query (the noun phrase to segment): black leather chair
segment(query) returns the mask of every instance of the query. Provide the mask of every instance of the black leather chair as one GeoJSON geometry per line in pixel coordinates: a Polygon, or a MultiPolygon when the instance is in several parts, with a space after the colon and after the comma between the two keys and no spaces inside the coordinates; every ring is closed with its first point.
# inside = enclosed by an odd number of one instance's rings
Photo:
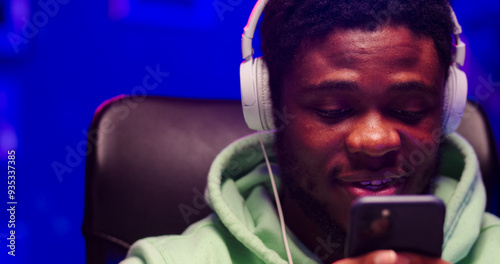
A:
{"type": "MultiPolygon", "coordinates": [[[[253,132],[246,127],[239,101],[203,100],[160,97],[125,97],[121,96],[103,103],[96,112],[89,130],[88,143],[89,153],[86,165],[85,208],[82,231],[86,241],[87,260],[88,264],[116,263],[124,258],[129,247],[133,242],[143,237],[167,234],[179,234],[190,224],[206,216],[211,211],[203,200],[203,195],[208,169],[216,154],[232,141],[253,132]]],[[[478,105],[469,102],[464,120],[459,130],[474,146],[478,153],[490,200],[488,210],[495,212],[498,208],[499,173],[497,156],[490,126],[485,114],[478,105]]]]}

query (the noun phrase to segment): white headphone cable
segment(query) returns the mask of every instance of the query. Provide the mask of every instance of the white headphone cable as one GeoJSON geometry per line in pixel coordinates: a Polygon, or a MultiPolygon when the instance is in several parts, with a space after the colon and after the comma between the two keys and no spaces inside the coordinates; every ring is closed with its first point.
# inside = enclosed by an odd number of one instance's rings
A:
{"type": "Polygon", "coordinates": [[[280,201],[275,182],[273,173],[270,164],[265,148],[263,142],[261,135],[261,131],[258,131],[258,134],[261,146],[263,153],[267,166],[271,182],[275,199],[278,213],[281,227],[282,231],[283,239],[285,247],[289,264],[293,264],[293,262],[290,251],[287,238],[284,219],[280,201]]]}

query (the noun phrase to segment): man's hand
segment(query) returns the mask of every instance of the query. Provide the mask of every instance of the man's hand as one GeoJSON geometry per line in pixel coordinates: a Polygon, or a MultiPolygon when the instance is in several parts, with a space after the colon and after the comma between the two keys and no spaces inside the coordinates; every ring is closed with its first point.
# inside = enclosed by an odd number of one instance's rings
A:
{"type": "Polygon", "coordinates": [[[380,251],[375,251],[356,258],[348,258],[337,261],[331,264],[450,264],[450,263],[441,259],[431,258],[416,254],[408,253],[397,253],[392,250],[378,250],[380,251]]]}

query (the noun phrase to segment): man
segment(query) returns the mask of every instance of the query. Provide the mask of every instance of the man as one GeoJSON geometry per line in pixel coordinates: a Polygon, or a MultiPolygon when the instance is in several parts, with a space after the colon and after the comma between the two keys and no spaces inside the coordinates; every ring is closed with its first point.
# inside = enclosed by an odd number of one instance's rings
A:
{"type": "MultiPolygon", "coordinates": [[[[292,258],[295,263],[500,263],[500,220],[489,214],[484,214],[485,197],[474,152],[468,143],[456,134],[446,136],[442,133],[444,89],[452,59],[452,40],[453,24],[448,4],[446,0],[394,1],[356,0],[346,1],[308,0],[304,1],[270,0],[266,7],[261,31],[263,54],[269,70],[272,101],[275,109],[286,114],[287,119],[276,119],[277,132],[265,138],[266,147],[274,149],[275,156],[270,157],[279,164],[272,170],[280,176],[280,193],[292,258]],[[420,255],[387,250],[373,252],[358,258],[342,259],[350,203],[357,197],[366,195],[417,194],[432,193],[440,197],[447,205],[442,259],[432,259],[420,255]],[[462,168],[460,176],[440,171],[441,165],[451,163],[462,168]],[[388,14],[382,20],[379,14],[388,14]],[[448,144],[445,154],[443,144],[448,144]]],[[[124,264],[141,263],[286,263],[287,259],[266,168],[259,153],[258,136],[252,135],[230,145],[216,158],[209,173],[207,199],[215,213],[190,227],[180,236],[166,236],[141,240],[132,247],[124,264]]]]}

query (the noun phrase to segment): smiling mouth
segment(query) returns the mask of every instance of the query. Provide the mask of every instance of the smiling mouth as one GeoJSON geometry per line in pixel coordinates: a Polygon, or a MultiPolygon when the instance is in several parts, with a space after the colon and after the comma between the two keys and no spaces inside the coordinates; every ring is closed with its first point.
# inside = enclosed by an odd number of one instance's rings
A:
{"type": "Polygon", "coordinates": [[[337,185],[355,197],[370,195],[393,195],[402,192],[406,182],[410,177],[410,175],[401,171],[386,170],[375,173],[363,171],[338,175],[334,179],[337,185]]]}
{"type": "Polygon", "coordinates": [[[368,181],[356,182],[352,182],[351,184],[358,188],[360,188],[372,191],[376,191],[388,188],[399,182],[403,182],[407,179],[403,178],[399,178],[399,179],[394,178],[390,178],[388,179],[378,180],[368,181]]]}

